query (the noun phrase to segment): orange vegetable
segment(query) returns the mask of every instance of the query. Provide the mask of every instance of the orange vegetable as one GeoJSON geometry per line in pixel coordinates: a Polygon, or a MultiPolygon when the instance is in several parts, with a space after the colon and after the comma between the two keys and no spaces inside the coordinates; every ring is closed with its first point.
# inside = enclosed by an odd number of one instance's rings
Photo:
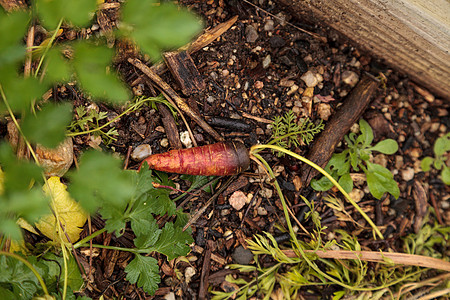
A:
{"type": "Polygon", "coordinates": [[[208,176],[212,175],[219,176],[233,175],[238,174],[248,168],[250,161],[249,152],[241,142],[221,142],[216,144],[178,150],[172,150],[164,153],[151,155],[145,159],[142,163],[147,162],[150,168],[153,169],[170,173],[174,173],[194,175],[203,175],[208,176]]]}

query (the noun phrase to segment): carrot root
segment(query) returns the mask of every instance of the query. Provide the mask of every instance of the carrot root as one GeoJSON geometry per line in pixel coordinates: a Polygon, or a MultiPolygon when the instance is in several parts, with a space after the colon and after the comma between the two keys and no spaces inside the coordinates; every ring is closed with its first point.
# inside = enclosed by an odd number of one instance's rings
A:
{"type": "Polygon", "coordinates": [[[172,173],[211,176],[211,175],[220,176],[236,175],[248,168],[250,161],[249,152],[241,142],[221,142],[214,144],[191,148],[176,150],[172,150],[164,153],[151,155],[144,160],[141,165],[146,161],[151,169],[172,173]]]}

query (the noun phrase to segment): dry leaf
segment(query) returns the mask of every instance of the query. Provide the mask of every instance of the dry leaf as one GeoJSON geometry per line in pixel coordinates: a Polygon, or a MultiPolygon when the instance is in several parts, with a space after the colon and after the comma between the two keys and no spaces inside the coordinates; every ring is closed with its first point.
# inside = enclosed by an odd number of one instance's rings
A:
{"type": "MultiPolygon", "coordinates": [[[[66,189],[67,187],[61,182],[59,177],[52,177],[48,179],[48,184],[43,187],[44,192],[49,196],[51,190],[52,202],[52,208],[54,212],[58,214],[61,223],[65,227],[65,231],[72,243],[76,242],[79,238],[83,226],[87,218],[87,214],[76,201],[72,199],[66,189]]],[[[60,224],[56,224],[56,219],[53,214],[41,218],[35,225],[44,235],[56,242],[60,242],[59,231],[62,228],[60,224]]],[[[68,242],[67,238],[64,233],[62,233],[64,242],[68,242]]]]}

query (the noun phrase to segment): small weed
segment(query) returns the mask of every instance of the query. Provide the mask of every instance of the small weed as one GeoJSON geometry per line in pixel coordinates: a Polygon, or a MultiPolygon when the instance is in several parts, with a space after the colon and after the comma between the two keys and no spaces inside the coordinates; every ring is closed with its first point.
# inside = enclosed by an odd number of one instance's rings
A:
{"type": "Polygon", "coordinates": [[[425,157],[421,162],[421,167],[424,172],[429,172],[431,169],[432,165],[436,170],[440,170],[441,172],[442,181],[447,185],[450,185],[450,168],[447,164],[447,160],[449,159],[448,153],[450,150],[450,133],[447,134],[437,139],[435,142],[433,149],[435,156],[433,157],[425,157]]]}
{"type": "MultiPolygon", "coordinates": [[[[396,141],[391,139],[387,139],[380,142],[373,146],[371,145],[373,140],[373,133],[372,129],[368,123],[361,119],[359,123],[361,133],[358,137],[355,133],[351,133],[344,138],[348,148],[342,152],[337,154],[333,154],[325,169],[333,178],[338,179],[339,184],[349,193],[353,188],[353,181],[350,175],[351,168],[357,172],[361,170],[365,173],[369,190],[375,198],[380,199],[386,191],[396,198],[398,198],[400,193],[397,182],[393,178],[391,171],[380,165],[370,162],[373,150],[385,154],[394,154],[398,149],[398,145],[396,141]]],[[[320,179],[311,181],[311,187],[318,191],[328,191],[333,185],[327,178],[323,177],[320,179]]]]}
{"type": "MultiPolygon", "coordinates": [[[[248,247],[254,255],[255,265],[232,265],[228,267],[238,270],[242,273],[256,273],[253,280],[248,281],[240,277],[227,276],[226,281],[240,286],[238,290],[228,292],[214,291],[214,300],[237,298],[243,300],[257,296],[263,299],[270,299],[277,294],[282,299],[298,299],[300,290],[304,290],[316,286],[331,285],[335,287],[334,299],[339,299],[345,296],[352,295],[361,299],[378,299],[385,295],[392,299],[395,293],[399,298],[402,294],[402,287],[409,283],[415,283],[419,281],[426,270],[413,266],[396,265],[388,259],[369,267],[369,262],[358,259],[325,259],[314,253],[322,251],[338,250],[355,252],[362,251],[362,247],[355,237],[342,230],[335,230],[336,239],[325,242],[322,237],[327,227],[321,226],[319,214],[314,210],[313,204],[303,199],[311,209],[308,218],[313,220],[314,229],[309,240],[295,241],[285,247],[277,243],[274,237],[269,233],[254,236],[254,240],[247,240],[248,247]],[[272,258],[274,263],[269,266],[263,267],[259,258],[263,256],[267,266],[267,256],[272,258]]],[[[449,240],[449,229],[441,226],[425,224],[419,235],[411,234],[405,238],[405,252],[409,254],[424,255],[441,259],[445,258],[445,254],[435,250],[439,247],[445,247],[449,240]]],[[[445,290],[445,284],[438,288],[445,290]]]]}
{"type": "MultiPolygon", "coordinates": [[[[320,132],[324,127],[322,120],[317,124],[315,124],[308,118],[298,121],[296,116],[291,109],[283,116],[276,116],[273,121],[272,125],[273,131],[270,144],[274,144],[283,148],[288,149],[292,147],[298,147],[302,145],[307,145],[313,140],[314,136],[320,132]]],[[[277,156],[283,156],[283,152],[277,152],[277,156]]]]}

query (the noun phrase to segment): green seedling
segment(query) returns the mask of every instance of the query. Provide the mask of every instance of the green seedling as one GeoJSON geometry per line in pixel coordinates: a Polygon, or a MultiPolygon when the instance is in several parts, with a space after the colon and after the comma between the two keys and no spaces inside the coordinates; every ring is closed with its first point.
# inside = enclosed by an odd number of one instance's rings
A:
{"type": "MultiPolygon", "coordinates": [[[[393,178],[393,174],[386,168],[380,165],[370,162],[372,152],[378,152],[389,155],[394,153],[398,150],[398,146],[397,142],[391,139],[382,140],[372,147],[373,137],[373,132],[369,124],[365,121],[361,119],[359,123],[361,133],[358,135],[351,133],[344,138],[348,148],[342,152],[337,154],[333,154],[325,169],[333,178],[338,179],[339,184],[349,193],[353,188],[353,181],[350,175],[350,171],[353,170],[357,172],[362,171],[365,173],[370,193],[379,200],[386,192],[398,198],[400,193],[397,182],[393,178]]],[[[328,191],[333,185],[327,178],[323,177],[317,180],[312,180],[311,187],[318,191],[328,191]]]]}
{"type": "MultiPolygon", "coordinates": [[[[272,135],[270,143],[289,150],[292,147],[298,147],[302,145],[308,145],[313,140],[314,136],[320,132],[325,127],[321,119],[318,124],[314,124],[309,118],[297,121],[297,117],[291,109],[283,116],[276,116],[273,121],[272,126],[272,135]]],[[[276,152],[279,157],[284,156],[284,152],[276,152]]]]}
{"type": "Polygon", "coordinates": [[[431,157],[427,156],[421,162],[421,167],[424,172],[430,172],[432,165],[436,170],[440,170],[441,172],[442,181],[447,185],[450,185],[450,168],[447,164],[447,160],[449,159],[448,153],[450,150],[450,133],[447,134],[437,139],[435,142],[433,149],[435,156],[431,157]]]}

